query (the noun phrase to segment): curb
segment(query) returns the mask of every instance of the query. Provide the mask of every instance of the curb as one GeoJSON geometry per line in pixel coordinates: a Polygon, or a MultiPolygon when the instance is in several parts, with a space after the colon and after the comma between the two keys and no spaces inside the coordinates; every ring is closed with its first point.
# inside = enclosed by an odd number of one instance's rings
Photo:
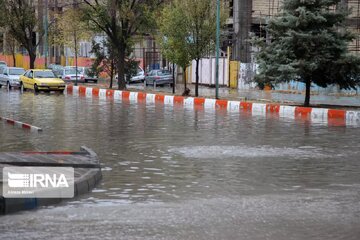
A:
{"type": "Polygon", "coordinates": [[[29,124],[18,121],[11,119],[3,117],[0,116],[0,120],[1,120],[11,125],[19,127],[19,128],[28,129],[28,130],[38,132],[43,131],[42,128],[37,127],[29,124]]]}
{"type": "Polygon", "coordinates": [[[271,103],[255,103],[243,101],[218,100],[216,99],[196,97],[187,97],[172,95],[155,94],[143,92],[137,92],[103,89],[80,86],[67,85],[66,88],[66,93],[82,96],[90,97],[97,97],[100,99],[104,99],[125,100],[136,103],[140,102],[154,104],[159,103],[171,106],[182,106],[188,108],[200,108],[216,110],[225,110],[231,112],[238,112],[242,111],[251,112],[253,116],[265,116],[270,115],[284,118],[295,119],[309,120],[315,123],[324,123],[330,126],[360,126],[360,111],[333,109],[320,108],[304,107],[290,106],[271,103]]]}

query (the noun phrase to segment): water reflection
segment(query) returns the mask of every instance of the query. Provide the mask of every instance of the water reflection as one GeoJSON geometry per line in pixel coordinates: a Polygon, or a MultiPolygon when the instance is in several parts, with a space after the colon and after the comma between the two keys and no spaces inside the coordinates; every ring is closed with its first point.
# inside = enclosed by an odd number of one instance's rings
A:
{"type": "MultiPolygon", "coordinates": [[[[238,237],[236,225],[243,230],[243,239],[254,239],[272,232],[268,239],[288,239],[286,233],[292,232],[300,235],[307,231],[313,231],[315,237],[329,236],[327,228],[343,219],[349,239],[359,236],[357,228],[351,228],[351,223],[358,222],[352,214],[359,213],[358,196],[353,193],[359,192],[360,180],[360,143],[358,139],[360,132],[359,128],[329,127],[323,125],[272,117],[251,116],[248,112],[232,113],[155,105],[57,95],[35,95],[29,92],[21,95],[17,92],[0,91],[0,114],[34,124],[44,129],[43,133],[35,134],[0,123],[0,151],[77,149],[84,144],[97,152],[102,162],[104,179],[92,193],[58,207],[29,213],[2,217],[14,225],[0,224],[4,237],[16,238],[12,230],[17,226],[30,231],[26,224],[30,221],[38,222],[44,217],[55,217],[43,227],[36,225],[32,237],[40,239],[49,236],[38,232],[48,227],[58,237],[64,227],[56,228],[56,221],[69,228],[86,226],[81,222],[89,218],[87,232],[97,234],[107,234],[96,227],[96,218],[109,223],[104,229],[123,224],[124,215],[131,221],[128,225],[134,232],[125,231],[124,238],[139,237],[150,238],[158,234],[166,239],[215,239],[219,238],[234,239],[238,237]],[[311,224],[304,224],[304,220],[310,223],[320,221],[318,217],[329,220],[319,223],[319,229],[311,229],[311,224]],[[116,218],[105,213],[121,211],[122,217],[116,218]],[[259,233],[249,226],[252,221],[260,227],[259,233]],[[63,220],[54,220],[59,211],[64,215],[63,220]],[[347,209],[334,209],[337,204],[351,207],[347,209]],[[171,237],[171,229],[179,229],[178,233],[171,237]],[[149,229],[166,226],[155,233],[149,229]],[[292,207],[298,211],[299,215],[291,215],[292,207]],[[214,230],[202,236],[204,228],[214,230]],[[188,223],[194,223],[193,229],[187,229],[188,223]],[[159,213],[152,211],[145,206],[154,207],[159,213]],[[276,216],[282,216],[285,220],[276,220],[276,216]],[[72,219],[69,224],[65,222],[66,217],[72,219]],[[173,218],[170,222],[165,220],[166,216],[173,218]],[[262,220],[270,221],[266,227],[262,220]],[[246,232],[246,227],[255,231],[246,232]],[[231,227],[226,228],[226,220],[231,227]]],[[[86,235],[76,234],[77,239],[86,239],[86,235]]],[[[110,234],[107,239],[117,238],[110,234]]]]}

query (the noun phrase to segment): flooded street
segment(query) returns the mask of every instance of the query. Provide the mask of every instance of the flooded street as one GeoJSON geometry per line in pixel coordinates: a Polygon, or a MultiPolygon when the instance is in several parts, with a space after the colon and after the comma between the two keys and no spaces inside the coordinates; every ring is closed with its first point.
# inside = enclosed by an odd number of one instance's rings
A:
{"type": "Polygon", "coordinates": [[[15,128],[0,121],[0,152],[68,150],[77,150],[84,145],[93,149],[102,161],[103,179],[93,192],[55,206],[0,217],[0,239],[205,239],[269,239],[278,240],[301,239],[360,239],[360,128],[332,127],[323,124],[283,118],[254,116],[246,112],[238,113],[157,105],[124,101],[94,99],[69,95],[21,93],[17,91],[8,92],[0,89],[0,116],[11,118],[43,128],[43,133],[35,133],[15,128]]]}

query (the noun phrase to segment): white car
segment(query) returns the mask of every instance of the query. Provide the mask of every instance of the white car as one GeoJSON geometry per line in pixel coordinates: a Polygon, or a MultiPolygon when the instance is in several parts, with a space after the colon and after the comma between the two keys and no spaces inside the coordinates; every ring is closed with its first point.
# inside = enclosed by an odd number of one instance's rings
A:
{"type": "MultiPolygon", "coordinates": [[[[129,81],[125,75],[125,79],[130,85],[130,83],[143,82],[145,81],[145,74],[144,70],[140,67],[138,65],[137,74],[131,77],[129,81]]],[[[115,76],[116,82],[118,79],[118,75],[115,76]]]]}
{"type": "Polygon", "coordinates": [[[78,69],[77,73],[76,75],[76,70],[70,67],[65,67],[65,68],[61,70],[61,79],[65,81],[66,82],[75,82],[77,79],[77,82],[85,82],[85,78],[78,69]]]}
{"type": "Polygon", "coordinates": [[[19,80],[20,76],[24,74],[25,73],[25,69],[24,68],[10,67],[5,67],[0,70],[0,87],[5,86],[7,86],[8,89],[10,89],[13,87],[20,87],[20,83],[19,80]]]}

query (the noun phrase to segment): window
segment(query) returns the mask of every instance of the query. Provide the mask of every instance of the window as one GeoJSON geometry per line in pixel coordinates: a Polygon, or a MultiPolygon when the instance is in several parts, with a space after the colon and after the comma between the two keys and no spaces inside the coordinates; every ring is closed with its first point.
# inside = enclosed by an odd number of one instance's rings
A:
{"type": "Polygon", "coordinates": [[[56,78],[53,72],[51,71],[35,71],[34,73],[34,77],[37,78],[56,78]]]}
{"type": "Polygon", "coordinates": [[[14,69],[9,69],[9,75],[20,75],[24,74],[25,70],[20,68],[12,68],[14,69]]]}

